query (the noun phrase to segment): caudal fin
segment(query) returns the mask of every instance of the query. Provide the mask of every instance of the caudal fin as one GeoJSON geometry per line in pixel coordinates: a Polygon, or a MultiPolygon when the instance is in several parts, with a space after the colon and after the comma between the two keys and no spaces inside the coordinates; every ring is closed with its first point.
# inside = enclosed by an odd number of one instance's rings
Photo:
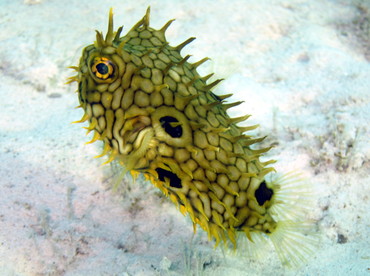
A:
{"type": "Polygon", "coordinates": [[[274,187],[274,194],[271,200],[271,206],[268,211],[277,223],[275,231],[268,235],[282,263],[289,267],[299,267],[306,263],[307,259],[314,254],[318,247],[319,243],[319,235],[316,229],[316,225],[314,220],[310,218],[310,213],[314,205],[315,192],[309,182],[302,178],[300,174],[292,172],[273,179],[268,185],[274,187]]]}

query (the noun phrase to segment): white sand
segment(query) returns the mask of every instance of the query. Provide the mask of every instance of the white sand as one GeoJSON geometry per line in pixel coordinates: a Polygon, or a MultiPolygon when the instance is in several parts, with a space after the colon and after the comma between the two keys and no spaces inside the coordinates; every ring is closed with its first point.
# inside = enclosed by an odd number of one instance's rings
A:
{"type": "Polygon", "coordinates": [[[370,90],[370,1],[271,0],[199,1],[122,1],[0,0],[0,159],[0,275],[282,275],[369,275],[370,265],[370,175],[370,90]],[[272,249],[260,261],[241,257],[224,256],[220,250],[213,250],[213,245],[200,229],[193,238],[191,220],[184,217],[148,183],[126,179],[121,193],[113,193],[109,187],[112,182],[110,166],[101,167],[102,160],[91,159],[100,151],[98,144],[83,146],[88,140],[80,126],[69,123],[82,117],[82,111],[73,108],[78,104],[75,85],[63,85],[67,77],[73,74],[66,66],[77,64],[82,48],[95,40],[95,29],[106,31],[109,6],[115,8],[115,26],[124,25],[126,31],[143,16],[149,3],[152,8],[151,25],[157,29],[171,18],[177,19],[168,31],[168,39],[173,46],[192,36],[199,38],[184,49],[183,54],[192,54],[192,62],[207,56],[214,60],[199,69],[204,75],[214,70],[217,76],[227,78],[215,91],[219,93],[235,93],[231,100],[245,100],[242,106],[231,110],[232,115],[254,114],[248,124],[261,123],[256,135],[270,135],[265,144],[278,144],[266,157],[280,160],[276,167],[281,173],[295,169],[303,172],[317,188],[318,198],[312,208],[311,218],[317,220],[322,239],[316,255],[297,272],[283,268],[272,249]]]}

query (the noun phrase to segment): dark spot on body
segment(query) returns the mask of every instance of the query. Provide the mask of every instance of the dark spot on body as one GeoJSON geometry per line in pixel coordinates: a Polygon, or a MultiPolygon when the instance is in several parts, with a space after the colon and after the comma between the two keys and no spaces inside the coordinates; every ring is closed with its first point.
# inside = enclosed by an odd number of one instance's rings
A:
{"type": "Polygon", "coordinates": [[[258,203],[261,207],[266,201],[270,200],[273,194],[273,190],[267,187],[265,181],[263,181],[255,192],[255,196],[258,203]]]}
{"type": "Polygon", "coordinates": [[[181,179],[175,174],[171,172],[161,168],[157,168],[156,171],[158,173],[158,177],[160,181],[165,181],[165,178],[168,178],[170,182],[170,186],[176,188],[182,188],[181,181],[181,179]]]}
{"type": "Polygon", "coordinates": [[[173,138],[178,138],[182,136],[183,132],[181,125],[174,126],[170,124],[172,123],[176,123],[180,122],[175,118],[170,116],[165,116],[159,119],[161,125],[168,134],[173,138]]]}

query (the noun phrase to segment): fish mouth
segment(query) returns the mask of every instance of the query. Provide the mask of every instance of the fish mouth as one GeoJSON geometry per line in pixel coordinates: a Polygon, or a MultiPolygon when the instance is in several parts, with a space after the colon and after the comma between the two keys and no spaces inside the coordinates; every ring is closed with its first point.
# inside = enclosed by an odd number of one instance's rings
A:
{"type": "Polygon", "coordinates": [[[151,119],[146,116],[137,116],[126,120],[119,134],[118,146],[119,158],[122,164],[124,164],[127,170],[138,169],[148,166],[148,160],[145,156],[149,149],[155,147],[154,136],[154,131],[151,125],[151,119]]]}
{"type": "Polygon", "coordinates": [[[131,151],[126,155],[122,158],[125,165],[127,171],[134,169],[138,170],[146,168],[149,166],[149,159],[145,157],[149,149],[155,147],[154,132],[153,127],[145,127],[140,130],[135,132],[128,135],[130,140],[134,138],[133,144],[129,144],[131,151]]]}

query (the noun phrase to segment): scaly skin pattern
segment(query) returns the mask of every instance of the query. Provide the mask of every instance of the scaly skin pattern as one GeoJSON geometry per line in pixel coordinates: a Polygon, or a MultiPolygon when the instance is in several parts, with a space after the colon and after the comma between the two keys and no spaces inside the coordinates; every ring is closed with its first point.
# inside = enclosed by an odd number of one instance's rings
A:
{"type": "Polygon", "coordinates": [[[125,170],[134,174],[141,173],[175,203],[183,214],[188,214],[195,225],[200,225],[217,244],[221,241],[229,241],[236,246],[237,233],[244,233],[251,240],[251,232],[261,232],[269,235],[276,230],[277,225],[269,211],[274,202],[274,194],[279,187],[265,181],[265,175],[275,170],[267,166],[275,161],[261,162],[258,157],[270,149],[250,149],[252,144],[262,141],[264,138],[254,138],[243,133],[258,126],[243,127],[236,125],[249,117],[230,118],[226,110],[241,103],[225,103],[224,100],[231,95],[216,96],[211,89],[222,80],[206,83],[212,74],[204,77],[198,75],[196,68],[208,59],[206,58],[194,63],[187,62],[189,56],[181,57],[180,50],[195,38],[191,38],[176,47],[170,46],[165,37],[165,32],[173,20],[168,21],[159,31],[149,27],[149,7],[145,15],[125,36],[119,37],[123,27],[114,32],[112,10],[110,14],[108,31],[104,39],[102,33],[97,32],[95,43],[84,48],[78,67],[72,67],[78,72],[77,76],[71,77],[70,82],[77,81],[80,106],[86,112],[80,122],[89,121],[88,131],[94,131],[92,142],[100,140],[104,143],[104,150],[100,156],[108,156],[107,163],[114,160],[119,162],[125,170]]]}

